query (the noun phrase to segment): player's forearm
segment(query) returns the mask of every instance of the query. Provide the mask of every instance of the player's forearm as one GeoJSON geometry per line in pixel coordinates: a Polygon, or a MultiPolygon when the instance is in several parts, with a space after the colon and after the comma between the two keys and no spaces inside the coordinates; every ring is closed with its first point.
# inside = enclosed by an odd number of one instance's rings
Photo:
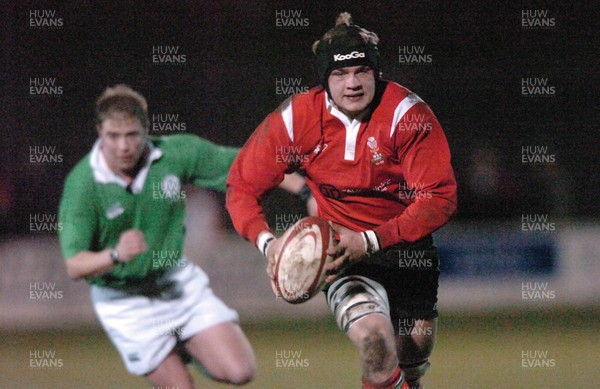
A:
{"type": "Polygon", "coordinates": [[[115,266],[110,256],[110,249],[106,249],[98,252],[82,251],[67,260],[66,259],[67,274],[71,279],[76,280],[86,277],[93,276],[98,276],[104,274],[115,266]]]}

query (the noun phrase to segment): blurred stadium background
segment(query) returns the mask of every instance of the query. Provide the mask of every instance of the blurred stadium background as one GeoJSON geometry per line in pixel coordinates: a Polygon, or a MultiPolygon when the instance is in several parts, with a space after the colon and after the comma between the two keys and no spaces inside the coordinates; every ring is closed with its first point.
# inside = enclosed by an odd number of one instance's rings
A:
{"type": "MultiPolygon", "coordinates": [[[[600,206],[595,200],[599,183],[598,128],[597,17],[600,13],[597,3],[584,1],[573,7],[547,1],[485,6],[471,1],[452,4],[426,1],[402,4],[395,1],[314,3],[304,1],[160,3],[116,4],[107,8],[84,2],[2,2],[3,30],[0,167],[0,388],[145,388],[144,380],[129,375],[93,315],[86,283],[67,280],[56,237],[56,213],[65,175],[93,144],[93,100],[106,86],[126,82],[148,98],[153,122],[151,134],[193,133],[222,144],[240,146],[266,114],[288,95],[281,86],[309,87],[316,84],[309,45],[332,25],[335,15],[344,9],[352,13],[356,22],[380,34],[385,77],[410,87],[429,103],[447,132],[459,185],[460,210],[454,221],[434,235],[442,257],[439,334],[424,388],[593,388],[600,382],[598,343],[600,324],[600,206]],[[398,52],[421,49],[431,59],[409,65],[400,63],[398,52]],[[153,60],[156,48],[184,55],[185,61],[173,64],[153,60]],[[521,87],[533,80],[551,85],[540,95],[526,95],[521,87]],[[55,85],[50,94],[31,93],[41,83],[55,85]],[[524,27],[532,21],[547,27],[524,27]],[[41,156],[54,162],[34,162],[41,156]]],[[[259,373],[251,388],[356,388],[360,378],[356,352],[334,325],[322,297],[296,307],[274,299],[264,272],[264,258],[233,232],[220,194],[188,187],[188,257],[206,269],[216,293],[237,310],[259,360],[259,373]]],[[[280,228],[304,215],[303,203],[277,191],[266,204],[273,225],[280,228]]],[[[197,374],[198,387],[222,387],[197,374]]]]}

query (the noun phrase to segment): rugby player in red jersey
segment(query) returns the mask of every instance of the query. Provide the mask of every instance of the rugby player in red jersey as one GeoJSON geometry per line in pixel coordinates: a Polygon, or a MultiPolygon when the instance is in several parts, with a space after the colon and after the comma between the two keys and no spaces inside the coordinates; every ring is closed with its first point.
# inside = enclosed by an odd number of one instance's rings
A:
{"type": "Polygon", "coordinates": [[[281,243],[274,235],[266,222],[259,200],[282,181],[285,173],[302,171],[316,200],[319,215],[332,223],[337,234],[337,243],[329,252],[336,258],[328,267],[327,302],[338,324],[357,348],[361,359],[363,388],[419,388],[420,379],[427,369],[435,340],[438,313],[436,308],[439,271],[437,254],[431,234],[449,221],[457,206],[456,183],[450,160],[450,151],[442,127],[427,104],[407,88],[382,78],[377,35],[353,24],[348,13],[339,16],[335,26],[313,45],[322,84],[305,93],[295,95],[285,101],[260,124],[236,158],[228,176],[227,206],[237,231],[257,246],[268,259],[267,272],[273,280],[274,255],[281,243]]]}

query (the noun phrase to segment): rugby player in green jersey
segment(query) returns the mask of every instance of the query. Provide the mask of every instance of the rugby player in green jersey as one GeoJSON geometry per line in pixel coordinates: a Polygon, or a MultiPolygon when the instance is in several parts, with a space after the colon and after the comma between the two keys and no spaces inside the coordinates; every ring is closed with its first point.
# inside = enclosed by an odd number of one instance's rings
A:
{"type": "Polygon", "coordinates": [[[153,385],[166,387],[193,388],[192,378],[185,366],[185,359],[190,356],[200,363],[213,380],[234,384],[243,384],[251,381],[255,373],[255,357],[250,344],[238,324],[238,314],[213,294],[206,274],[197,266],[187,261],[183,253],[184,241],[185,192],[182,187],[187,184],[224,191],[229,168],[238,152],[237,148],[216,145],[195,135],[177,135],[154,137],[148,135],[149,122],[147,104],[144,97],[123,84],[106,89],[96,102],[96,117],[98,138],[91,151],[73,169],[67,177],[58,215],[63,227],[59,235],[68,275],[73,279],[85,278],[91,285],[91,295],[94,308],[102,325],[119,352],[129,372],[147,377],[153,385]]]}

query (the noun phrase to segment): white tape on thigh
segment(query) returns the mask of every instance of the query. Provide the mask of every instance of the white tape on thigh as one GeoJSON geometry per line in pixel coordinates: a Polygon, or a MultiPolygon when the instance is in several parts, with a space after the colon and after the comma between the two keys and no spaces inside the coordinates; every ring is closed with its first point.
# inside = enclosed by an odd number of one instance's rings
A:
{"type": "Polygon", "coordinates": [[[382,286],[378,283],[365,277],[355,275],[343,277],[332,284],[328,290],[327,295],[328,304],[336,319],[338,325],[343,331],[347,332],[353,323],[364,316],[375,313],[383,314],[389,317],[389,305],[387,294],[382,286]]]}

